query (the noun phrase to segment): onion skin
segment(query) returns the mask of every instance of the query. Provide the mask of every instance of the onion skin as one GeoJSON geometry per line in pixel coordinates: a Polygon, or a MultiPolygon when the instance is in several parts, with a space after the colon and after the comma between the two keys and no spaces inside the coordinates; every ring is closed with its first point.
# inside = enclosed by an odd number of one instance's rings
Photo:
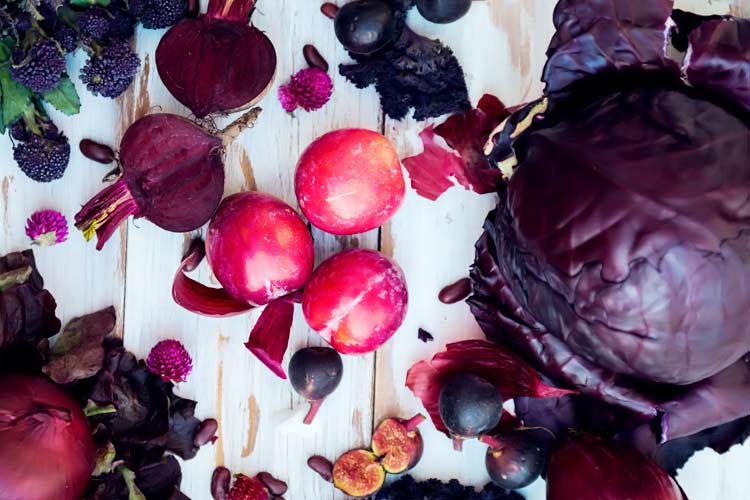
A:
{"type": "Polygon", "coordinates": [[[272,43],[260,30],[246,23],[255,2],[251,0],[211,0],[207,15],[201,15],[194,19],[184,19],[169,29],[160,42],[155,55],[158,72],[165,85],[173,96],[200,118],[210,114],[240,110],[250,106],[261,98],[273,83],[277,62],[275,50],[272,43]]]}
{"type": "Polygon", "coordinates": [[[606,441],[591,435],[580,434],[561,446],[551,457],[547,477],[547,500],[686,500],[677,483],[657,464],[634,450],[612,441],[606,441]]]}
{"type": "Polygon", "coordinates": [[[0,376],[0,497],[4,500],[79,500],[86,490],[94,465],[95,448],[88,423],[78,404],[59,388],[42,377],[16,374],[0,376]]]}

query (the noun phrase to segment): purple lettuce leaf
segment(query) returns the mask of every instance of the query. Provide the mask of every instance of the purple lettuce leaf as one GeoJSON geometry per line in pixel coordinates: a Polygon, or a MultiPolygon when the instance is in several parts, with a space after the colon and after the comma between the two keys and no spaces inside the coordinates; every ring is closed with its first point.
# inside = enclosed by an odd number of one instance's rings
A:
{"type": "Polygon", "coordinates": [[[548,49],[548,58],[543,77],[548,94],[565,90],[569,85],[592,76],[615,71],[630,70],[649,71],[653,70],[677,72],[677,65],[666,57],[667,34],[667,21],[672,11],[673,0],[651,0],[647,2],[635,0],[562,0],[556,6],[553,17],[554,24],[557,29],[548,49]]]}
{"type": "Polygon", "coordinates": [[[65,327],[62,333],[56,338],[53,346],[46,354],[46,362],[41,370],[58,384],[65,384],[78,380],[91,377],[97,374],[101,368],[104,358],[104,351],[103,342],[105,337],[111,333],[114,328],[116,319],[114,307],[110,307],[103,310],[71,320],[65,327]]]}
{"type": "Polygon", "coordinates": [[[37,372],[41,364],[41,358],[37,351],[37,345],[43,340],[57,333],[61,326],[60,320],[55,316],[56,304],[55,299],[44,287],[43,279],[36,267],[34,255],[30,249],[0,257],[0,371],[29,372],[37,372]]]}

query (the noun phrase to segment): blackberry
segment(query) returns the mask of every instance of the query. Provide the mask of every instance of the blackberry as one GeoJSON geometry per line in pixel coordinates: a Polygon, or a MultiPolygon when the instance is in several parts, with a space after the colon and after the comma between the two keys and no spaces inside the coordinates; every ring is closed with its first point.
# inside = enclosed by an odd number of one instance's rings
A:
{"type": "Polygon", "coordinates": [[[112,40],[109,45],[104,46],[100,54],[91,56],[81,70],[80,78],[90,92],[96,95],[113,98],[118,97],[130,86],[140,66],[140,59],[132,50],[128,42],[123,40],[112,40]]]}
{"type": "Polygon", "coordinates": [[[110,19],[108,36],[113,39],[120,39],[125,40],[131,38],[134,34],[134,30],[136,19],[126,11],[117,9],[111,12],[112,18],[110,19]]]}
{"type": "Polygon", "coordinates": [[[42,39],[33,45],[25,55],[21,50],[16,50],[13,55],[12,65],[10,67],[11,74],[14,80],[28,87],[33,91],[39,93],[45,92],[54,88],[58,85],[66,66],[64,56],[57,44],[50,40],[42,39]]]}
{"type": "Polygon", "coordinates": [[[523,500],[523,496],[518,493],[505,490],[490,483],[478,492],[472,487],[462,485],[455,478],[446,483],[433,478],[420,482],[415,481],[409,474],[394,482],[387,485],[370,499],[375,500],[447,500],[523,500]]]}
{"type": "Polygon", "coordinates": [[[77,49],[78,41],[78,35],[76,31],[68,25],[63,24],[59,24],[55,27],[54,34],[55,38],[63,49],[68,53],[73,53],[77,49]]]}
{"type": "Polygon", "coordinates": [[[20,134],[17,126],[12,131],[13,137],[23,136],[28,140],[16,142],[13,147],[13,156],[19,167],[29,178],[38,182],[49,182],[62,177],[68,165],[70,154],[70,146],[67,139],[51,122],[47,122],[48,129],[41,135],[31,132],[20,134]]]}
{"type": "Polygon", "coordinates": [[[187,4],[186,0],[130,0],[130,12],[139,19],[145,28],[152,29],[156,29],[165,28],[173,25],[186,16],[187,4]]]}
{"type": "Polygon", "coordinates": [[[80,16],[78,24],[81,35],[84,37],[96,39],[102,39],[108,34],[110,27],[110,18],[107,12],[102,9],[94,8],[86,11],[80,16]]]}

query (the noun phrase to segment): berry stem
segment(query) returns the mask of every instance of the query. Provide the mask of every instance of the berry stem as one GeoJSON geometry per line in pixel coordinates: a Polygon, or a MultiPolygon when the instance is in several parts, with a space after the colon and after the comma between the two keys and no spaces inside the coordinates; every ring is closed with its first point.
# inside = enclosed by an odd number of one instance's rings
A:
{"type": "Polygon", "coordinates": [[[490,436],[488,435],[484,435],[479,438],[480,442],[487,445],[492,449],[498,449],[502,447],[502,441],[496,437],[490,436]]]}
{"type": "Polygon", "coordinates": [[[408,432],[413,431],[419,425],[427,419],[423,414],[418,414],[404,422],[404,426],[408,432]]]}
{"type": "Polygon", "coordinates": [[[463,438],[453,435],[450,437],[452,438],[453,446],[454,450],[458,451],[462,451],[463,438]]]}
{"type": "Polygon", "coordinates": [[[130,215],[140,216],[140,210],[123,179],[121,179],[103,190],[88,202],[75,216],[76,227],[82,232],[87,241],[91,240],[96,233],[97,239],[96,247],[99,251],[121,223],[125,221],[130,215]]]}
{"type": "Polygon", "coordinates": [[[215,19],[220,19],[239,22],[247,22],[250,15],[255,6],[256,0],[210,0],[207,12],[208,17],[215,19]]]}
{"type": "Polygon", "coordinates": [[[314,401],[310,401],[310,408],[308,412],[303,421],[303,423],[308,425],[312,423],[324,401],[325,400],[316,400],[314,401]]]}

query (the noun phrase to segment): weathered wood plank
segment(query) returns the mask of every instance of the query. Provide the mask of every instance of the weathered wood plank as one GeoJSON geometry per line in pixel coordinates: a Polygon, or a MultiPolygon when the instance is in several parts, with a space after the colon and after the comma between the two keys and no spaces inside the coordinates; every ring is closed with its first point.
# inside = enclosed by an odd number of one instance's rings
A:
{"type": "MultiPolygon", "coordinates": [[[[159,231],[147,222],[138,222],[130,228],[128,243],[128,281],[126,309],[126,346],[143,356],[157,340],[171,336],[182,340],[194,357],[194,373],[179,391],[198,400],[200,417],[215,416],[220,422],[220,440],[184,466],[183,490],[194,499],[208,498],[208,487],[213,466],[223,464],[236,473],[254,474],[265,469],[290,482],[287,498],[339,499],[344,497],[307,468],[305,461],[312,453],[334,457],[350,448],[368,444],[372,420],[372,391],[374,376],[374,355],[344,359],[345,375],[340,387],[322,408],[315,423],[309,427],[300,424],[308,404],[298,398],[287,382],[276,378],[243,347],[258,313],[231,319],[201,318],[179,308],[171,299],[170,284],[181,255],[184,237],[159,231]]],[[[290,118],[281,108],[275,96],[277,85],[286,81],[291,74],[305,66],[301,47],[313,42],[334,68],[347,57],[333,36],[332,23],[319,13],[317,2],[260,2],[252,20],[269,35],[276,48],[279,62],[275,87],[259,104],[264,110],[255,129],[245,132],[226,152],[226,194],[254,188],[276,195],[296,207],[293,185],[294,168],[301,151],[316,137],[341,126],[379,129],[381,121],[375,92],[361,92],[336,76],[334,98],[325,108],[312,114],[301,112],[290,118]]],[[[187,112],[163,89],[152,58],[161,33],[138,31],[138,50],[151,58],[151,68],[123,108],[143,111],[158,105],[164,111],[187,112]]],[[[377,231],[351,238],[337,238],[314,230],[318,261],[347,246],[377,247],[377,231]]],[[[304,345],[323,345],[323,340],[308,328],[298,310],[288,355],[304,345]]],[[[211,280],[205,263],[198,272],[201,279],[211,280]]]]}

